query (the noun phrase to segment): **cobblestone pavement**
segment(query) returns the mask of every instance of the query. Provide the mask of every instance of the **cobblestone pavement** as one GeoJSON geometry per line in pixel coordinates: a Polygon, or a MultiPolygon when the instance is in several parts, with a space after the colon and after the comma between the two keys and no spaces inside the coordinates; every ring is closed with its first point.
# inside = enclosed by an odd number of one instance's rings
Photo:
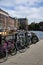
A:
{"type": "Polygon", "coordinates": [[[7,58],[9,59],[5,62],[4,63],[0,63],[0,65],[43,65],[43,40],[42,40],[37,43],[30,46],[31,47],[27,49],[25,53],[20,53],[18,52],[15,56],[11,56],[7,58]]]}

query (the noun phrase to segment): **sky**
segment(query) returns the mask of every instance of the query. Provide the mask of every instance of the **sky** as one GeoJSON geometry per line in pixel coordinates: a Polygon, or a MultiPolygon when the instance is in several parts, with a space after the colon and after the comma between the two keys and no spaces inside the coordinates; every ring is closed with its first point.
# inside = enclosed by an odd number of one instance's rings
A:
{"type": "Polygon", "coordinates": [[[0,0],[0,8],[5,11],[8,12],[11,17],[23,18],[27,18],[28,20],[28,24],[32,23],[33,22],[40,23],[38,22],[43,21],[43,0],[0,0]]]}

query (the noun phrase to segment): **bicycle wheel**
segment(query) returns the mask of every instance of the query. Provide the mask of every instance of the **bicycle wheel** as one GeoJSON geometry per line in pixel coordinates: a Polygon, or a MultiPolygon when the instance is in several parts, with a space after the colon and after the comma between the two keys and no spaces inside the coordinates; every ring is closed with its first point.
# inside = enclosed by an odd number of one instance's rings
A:
{"type": "Polygon", "coordinates": [[[6,49],[5,51],[1,52],[0,53],[0,63],[2,63],[6,61],[8,57],[8,54],[6,49]]]}
{"type": "Polygon", "coordinates": [[[16,54],[17,54],[16,46],[15,44],[13,49],[12,47],[11,54],[12,56],[16,54]]]}
{"type": "Polygon", "coordinates": [[[19,52],[22,53],[26,51],[25,45],[22,45],[18,40],[16,43],[16,47],[19,52]]]}
{"type": "Polygon", "coordinates": [[[34,45],[37,41],[38,43],[38,38],[39,37],[36,36],[32,37],[31,41],[34,45]]]}
{"type": "Polygon", "coordinates": [[[36,34],[32,32],[31,33],[32,37],[31,38],[31,42],[34,44],[39,41],[39,40],[36,34]]]}
{"type": "Polygon", "coordinates": [[[31,44],[31,39],[27,39],[27,41],[25,45],[26,45],[27,48],[28,46],[28,49],[31,44]]]}

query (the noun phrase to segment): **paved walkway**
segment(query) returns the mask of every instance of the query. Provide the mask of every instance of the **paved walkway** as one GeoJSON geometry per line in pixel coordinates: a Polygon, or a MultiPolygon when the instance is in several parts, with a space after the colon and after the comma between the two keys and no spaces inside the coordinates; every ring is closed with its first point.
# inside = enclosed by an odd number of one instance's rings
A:
{"type": "Polygon", "coordinates": [[[17,55],[9,57],[7,61],[3,63],[0,63],[0,65],[43,65],[43,40],[42,40],[37,43],[30,46],[30,49],[29,47],[25,53],[19,53],[18,51],[17,55]]]}

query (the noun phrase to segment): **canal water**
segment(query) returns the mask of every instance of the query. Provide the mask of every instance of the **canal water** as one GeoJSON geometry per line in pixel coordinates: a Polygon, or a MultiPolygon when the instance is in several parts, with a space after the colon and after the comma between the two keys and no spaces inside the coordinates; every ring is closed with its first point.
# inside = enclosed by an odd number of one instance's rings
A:
{"type": "Polygon", "coordinates": [[[38,36],[39,40],[43,39],[43,31],[30,31],[33,32],[38,36]]]}

